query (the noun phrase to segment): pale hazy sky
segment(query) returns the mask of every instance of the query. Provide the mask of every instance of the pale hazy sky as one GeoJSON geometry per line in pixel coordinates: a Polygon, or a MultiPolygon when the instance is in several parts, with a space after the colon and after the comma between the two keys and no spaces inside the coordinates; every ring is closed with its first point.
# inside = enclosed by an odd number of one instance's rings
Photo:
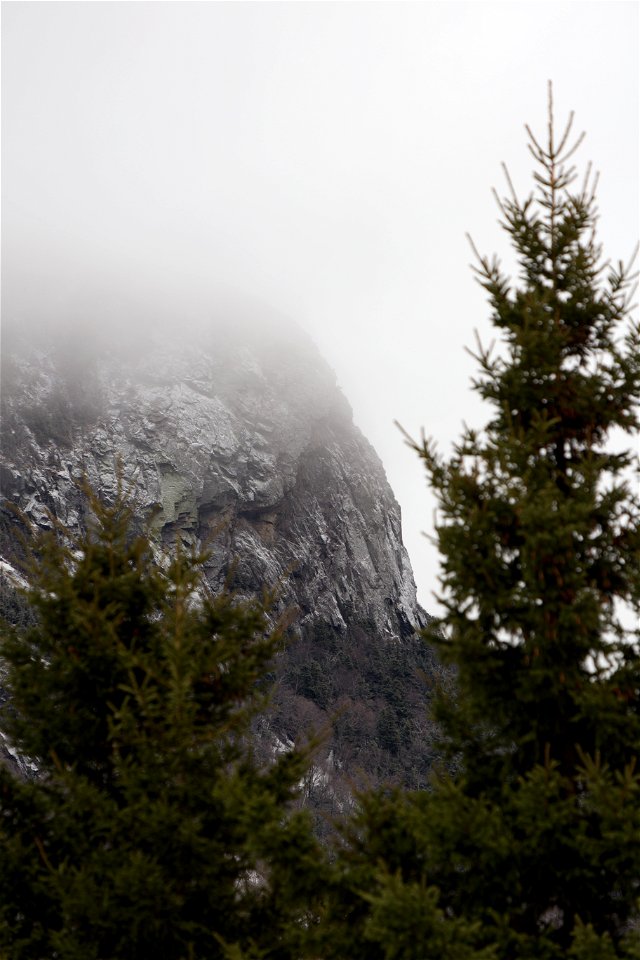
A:
{"type": "Polygon", "coordinates": [[[486,416],[468,387],[475,365],[464,351],[477,328],[488,337],[487,306],[470,273],[466,230],[483,252],[509,254],[489,188],[502,185],[500,162],[506,160],[518,191],[529,191],[532,160],[526,151],[523,124],[545,128],[547,78],[553,79],[558,120],[575,110],[577,129],[588,133],[577,159],[582,167],[590,159],[600,171],[601,238],[608,256],[627,259],[638,237],[638,3],[608,2],[400,2],[2,3],[3,308],[18,316],[49,308],[53,315],[78,296],[88,302],[122,286],[152,297],[221,283],[263,300],[311,332],[353,407],[356,421],[376,447],[403,511],[403,528],[423,605],[436,612],[438,553],[420,534],[431,529],[433,508],[421,467],[392,424],[396,418],[415,436],[422,426],[446,451],[459,435],[463,419],[479,426],[486,416]]]}

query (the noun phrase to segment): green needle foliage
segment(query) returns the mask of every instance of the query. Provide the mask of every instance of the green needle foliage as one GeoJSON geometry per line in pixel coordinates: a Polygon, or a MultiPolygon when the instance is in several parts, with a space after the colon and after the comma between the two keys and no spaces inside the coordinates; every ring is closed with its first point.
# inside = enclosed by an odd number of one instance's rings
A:
{"type": "Polygon", "coordinates": [[[18,960],[149,960],[191,960],[219,958],[296,958],[320,858],[305,816],[289,809],[308,765],[308,754],[293,749],[264,764],[251,751],[250,722],[265,701],[255,688],[282,638],[278,629],[269,632],[263,603],[239,604],[229,595],[207,597],[201,582],[202,557],[177,552],[164,571],[156,562],[147,536],[133,536],[133,518],[122,497],[108,507],[89,494],[94,520],[88,533],[75,539],[62,527],[39,541],[29,597],[38,623],[27,630],[3,630],[2,653],[12,700],[2,715],[2,730],[22,753],[36,760],[40,774],[30,782],[19,779],[7,768],[0,769],[0,956],[18,960]]]}
{"type": "Polygon", "coordinates": [[[492,407],[484,432],[466,429],[450,460],[441,458],[430,441],[416,446],[440,503],[437,536],[443,567],[442,657],[457,669],[457,694],[439,699],[438,713],[455,773],[434,779],[433,791],[402,796],[366,795],[339,857],[327,919],[326,957],[375,960],[581,958],[639,957],[640,833],[640,515],[633,455],[617,448],[639,431],[640,330],[630,317],[630,269],[604,265],[594,235],[596,208],[590,173],[576,189],[569,125],[556,143],[550,94],[548,142],[543,147],[529,131],[529,146],[537,165],[533,195],[521,202],[513,191],[500,203],[504,227],[519,259],[519,279],[513,286],[496,261],[478,258],[477,274],[488,295],[501,346],[496,354],[478,347],[480,375],[473,386],[492,407]]]}

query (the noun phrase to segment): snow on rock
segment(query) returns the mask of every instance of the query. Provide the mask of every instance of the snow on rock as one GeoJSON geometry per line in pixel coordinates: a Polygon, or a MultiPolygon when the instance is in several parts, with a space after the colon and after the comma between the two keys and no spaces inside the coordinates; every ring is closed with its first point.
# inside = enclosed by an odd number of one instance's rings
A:
{"type": "MultiPolygon", "coordinates": [[[[207,547],[206,580],[214,590],[220,589],[233,568],[233,585],[242,595],[277,586],[279,607],[297,610],[290,647],[278,658],[274,728],[281,743],[288,743],[308,727],[326,725],[334,718],[335,732],[316,768],[318,790],[347,769],[362,768],[369,777],[403,779],[405,768],[420,769],[419,781],[427,775],[429,746],[411,724],[423,731],[426,690],[417,672],[430,669],[433,658],[415,634],[429,619],[418,604],[410,563],[401,538],[400,511],[375,451],[354,425],[348,403],[336,386],[335,378],[309,339],[292,325],[266,335],[244,330],[150,335],[138,351],[114,345],[72,361],[62,351],[16,348],[3,398],[0,509],[7,501],[21,509],[35,526],[48,527],[52,515],[76,530],[83,524],[88,509],[79,483],[83,477],[107,500],[116,496],[118,463],[140,519],[150,518],[161,551],[176,541],[207,547]],[[385,661],[395,669],[393,685],[384,680],[385,661]],[[415,763],[421,749],[425,763],[415,763]]],[[[0,510],[1,571],[10,571],[17,519],[10,510],[0,510]]]]}

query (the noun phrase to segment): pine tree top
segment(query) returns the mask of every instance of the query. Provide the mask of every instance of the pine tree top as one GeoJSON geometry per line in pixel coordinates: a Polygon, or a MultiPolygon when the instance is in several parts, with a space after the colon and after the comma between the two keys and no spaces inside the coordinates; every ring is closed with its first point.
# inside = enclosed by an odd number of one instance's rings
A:
{"type": "Polygon", "coordinates": [[[502,343],[500,353],[476,345],[480,374],[473,385],[492,410],[484,431],[466,429],[449,462],[441,459],[430,440],[418,447],[441,504],[437,537],[443,560],[445,654],[457,664],[460,676],[460,695],[473,717],[522,747],[523,755],[542,761],[546,750],[574,764],[577,745],[589,752],[600,749],[620,760],[638,740],[638,617],[640,613],[640,507],[637,495],[636,457],[631,450],[613,450],[612,438],[636,436],[640,425],[640,326],[631,314],[636,275],[630,266],[603,261],[596,235],[595,179],[589,167],[581,183],[571,161],[584,136],[571,141],[572,114],[561,136],[556,139],[550,87],[547,141],[543,146],[527,126],[529,149],[536,163],[533,193],[520,201],[507,172],[509,195],[499,200],[503,226],[517,254],[520,272],[515,282],[504,275],[498,261],[477,254],[476,276],[489,295],[492,322],[502,343]]]}

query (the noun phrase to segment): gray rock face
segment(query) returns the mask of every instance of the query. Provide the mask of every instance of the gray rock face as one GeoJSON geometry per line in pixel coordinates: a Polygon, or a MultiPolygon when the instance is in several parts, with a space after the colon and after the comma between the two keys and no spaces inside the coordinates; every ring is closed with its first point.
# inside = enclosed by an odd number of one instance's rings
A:
{"type": "MultiPolygon", "coordinates": [[[[418,604],[410,564],[401,537],[400,512],[375,451],[353,424],[350,408],[313,344],[296,328],[270,329],[267,334],[241,324],[234,328],[185,331],[183,337],[159,331],[128,340],[126,346],[78,350],[17,348],[4,357],[1,485],[2,505],[15,504],[37,525],[48,526],[48,510],[72,528],[84,524],[86,508],[76,483],[84,476],[106,499],[115,495],[118,463],[141,517],[151,517],[159,542],[204,545],[209,551],[205,578],[217,590],[227,578],[242,595],[276,586],[281,606],[294,608],[291,644],[275,664],[276,686],[273,714],[265,723],[269,736],[283,742],[333,721],[333,734],[319,756],[311,791],[335,809],[347,794],[339,782],[360,767],[373,782],[388,778],[418,786],[428,771],[430,729],[426,721],[426,685],[420,671],[431,675],[437,668],[429,650],[415,634],[429,619],[418,604]]],[[[16,557],[15,516],[4,508],[0,552],[7,563],[16,557]]]]}

